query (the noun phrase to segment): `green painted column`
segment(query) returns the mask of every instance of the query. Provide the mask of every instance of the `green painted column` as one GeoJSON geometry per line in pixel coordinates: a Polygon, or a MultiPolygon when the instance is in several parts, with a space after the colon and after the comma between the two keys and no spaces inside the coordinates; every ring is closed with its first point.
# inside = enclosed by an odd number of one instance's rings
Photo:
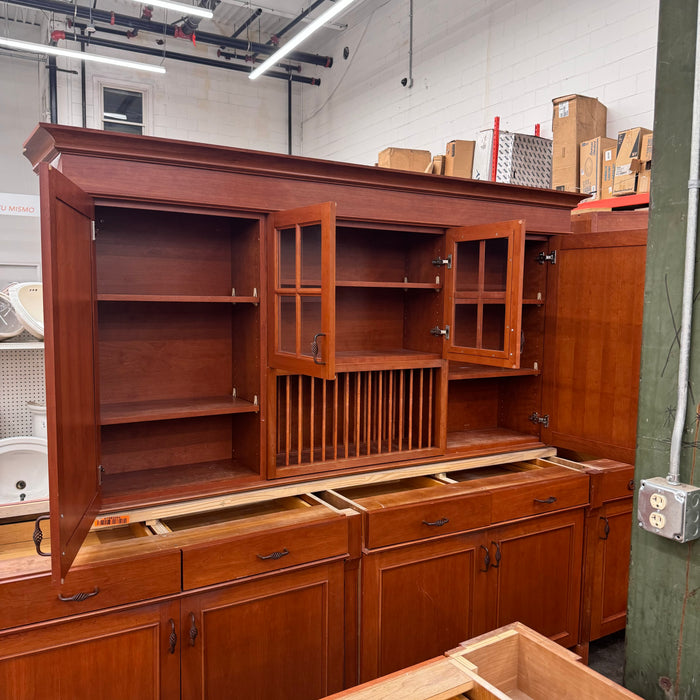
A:
{"type": "MultiPolygon", "coordinates": [[[[676,404],[678,361],[678,331],[680,324],[688,193],[690,133],[693,92],[697,0],[660,0],[656,87],[652,195],[648,242],[636,470],[636,480],[668,474],[670,443],[676,404]]],[[[629,593],[625,685],[646,699],[700,699],[700,543],[680,544],[641,530],[637,525],[635,501],[629,593]]],[[[689,396],[681,464],[681,481],[700,485],[700,297],[695,297],[689,396]]],[[[699,263],[694,288],[700,294],[700,267],[699,263]]]]}

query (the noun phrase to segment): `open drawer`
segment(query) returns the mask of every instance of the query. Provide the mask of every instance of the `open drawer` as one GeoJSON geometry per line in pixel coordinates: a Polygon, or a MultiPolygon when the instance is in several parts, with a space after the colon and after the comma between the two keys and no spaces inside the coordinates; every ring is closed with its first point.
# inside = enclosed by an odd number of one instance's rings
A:
{"type": "Polygon", "coordinates": [[[418,476],[397,481],[378,483],[327,491],[322,496],[338,507],[350,507],[362,513],[365,546],[371,549],[481,528],[489,525],[491,516],[491,495],[478,486],[472,489],[466,489],[457,484],[449,484],[430,476],[418,476]]]}

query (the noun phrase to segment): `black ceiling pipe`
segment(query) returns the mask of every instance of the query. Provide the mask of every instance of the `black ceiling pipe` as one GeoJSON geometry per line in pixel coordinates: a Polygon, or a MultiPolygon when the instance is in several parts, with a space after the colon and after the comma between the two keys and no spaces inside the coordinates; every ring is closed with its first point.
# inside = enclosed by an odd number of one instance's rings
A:
{"type": "MultiPolygon", "coordinates": [[[[11,4],[39,10],[64,14],[69,17],[77,17],[84,19],[101,22],[108,25],[112,24],[174,37],[176,26],[130,16],[118,14],[57,0],[7,0],[11,4]]],[[[270,46],[204,32],[197,32],[197,42],[272,55],[276,49],[270,46]]],[[[324,56],[303,52],[292,52],[289,56],[290,60],[326,67],[332,66],[332,57],[324,56]]]]}
{"type": "MultiPolygon", "coordinates": [[[[240,55],[241,56],[222,50],[217,50],[217,56],[229,60],[240,60],[250,64],[252,57],[248,55],[244,56],[240,55]]],[[[277,63],[277,67],[287,71],[292,71],[300,73],[302,68],[300,64],[285,64],[277,63]]],[[[253,62],[260,62],[264,59],[259,59],[253,62]]]]}
{"type": "MultiPolygon", "coordinates": [[[[166,50],[104,39],[94,36],[89,38],[77,35],[72,40],[97,46],[175,60],[196,64],[248,73],[252,71],[251,67],[212,59],[173,52],[166,50]]],[[[291,76],[287,73],[275,71],[268,71],[267,75],[275,78],[312,85],[320,85],[320,79],[303,76],[291,76]]]]}
{"type": "MultiPolygon", "coordinates": [[[[307,9],[303,11],[275,35],[277,39],[282,36],[290,30],[305,18],[309,14],[326,1],[327,0],[315,0],[307,9]]],[[[274,42],[271,40],[266,43],[270,44],[274,42]]]]}
{"type": "Polygon", "coordinates": [[[253,21],[262,14],[263,9],[259,8],[254,11],[246,21],[231,35],[231,38],[235,38],[248,28],[253,21]]]}

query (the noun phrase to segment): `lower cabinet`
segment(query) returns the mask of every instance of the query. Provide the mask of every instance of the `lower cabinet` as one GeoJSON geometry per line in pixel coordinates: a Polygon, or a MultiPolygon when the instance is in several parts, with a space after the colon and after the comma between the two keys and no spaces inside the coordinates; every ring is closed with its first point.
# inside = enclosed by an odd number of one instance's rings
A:
{"type": "Polygon", "coordinates": [[[91,698],[103,700],[123,700],[127,698],[170,700],[180,698],[180,652],[178,634],[180,601],[171,601],[72,620],[34,626],[0,636],[0,696],[5,700],[76,700],[91,698]]]}
{"type": "Polygon", "coordinates": [[[362,611],[360,653],[361,682],[367,681],[433,657],[471,637],[515,621],[520,621],[565,646],[572,646],[578,642],[584,517],[582,508],[533,518],[472,534],[460,534],[383,551],[367,552],[362,561],[362,611]]]}
{"type": "Polygon", "coordinates": [[[344,568],[342,561],[280,574],[256,581],[232,585],[186,597],[181,600],[181,621],[182,697],[186,699],[204,698],[228,700],[232,698],[264,698],[268,700],[313,700],[341,690],[343,685],[343,590],[344,568]]]}

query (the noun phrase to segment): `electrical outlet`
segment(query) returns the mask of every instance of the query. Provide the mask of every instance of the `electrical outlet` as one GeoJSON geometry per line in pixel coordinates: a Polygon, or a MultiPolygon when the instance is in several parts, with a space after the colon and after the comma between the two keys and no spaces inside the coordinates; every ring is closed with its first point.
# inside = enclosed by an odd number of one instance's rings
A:
{"type": "Polygon", "coordinates": [[[638,502],[638,525],[648,531],[679,542],[685,542],[700,538],[700,487],[684,484],[670,484],[665,477],[656,477],[641,481],[638,502]]]}

